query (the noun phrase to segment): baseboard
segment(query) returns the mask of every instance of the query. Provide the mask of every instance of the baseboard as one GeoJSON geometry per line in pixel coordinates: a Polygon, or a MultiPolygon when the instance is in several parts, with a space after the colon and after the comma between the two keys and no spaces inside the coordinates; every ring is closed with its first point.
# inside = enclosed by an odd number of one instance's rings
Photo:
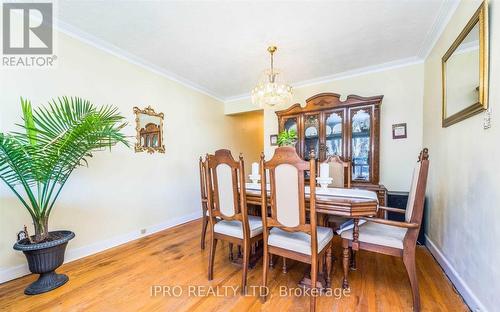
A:
{"type": "MultiPolygon", "coordinates": [[[[183,216],[158,224],[146,227],[146,233],[141,233],[141,229],[125,234],[121,235],[105,240],[96,242],[89,245],[67,250],[66,253],[64,262],[66,263],[85,257],[134,240],[139,238],[144,237],[169,228],[197,219],[201,217],[201,211],[183,216]]],[[[30,274],[27,264],[20,265],[0,270],[0,284],[29,274],[30,274]]]]}
{"type": "Polygon", "coordinates": [[[488,311],[485,307],[476,296],[466,283],[461,277],[438,247],[434,243],[429,236],[425,233],[426,239],[426,245],[429,250],[438,262],[443,269],[446,274],[462,297],[471,310],[476,312],[481,311],[488,311]]]}

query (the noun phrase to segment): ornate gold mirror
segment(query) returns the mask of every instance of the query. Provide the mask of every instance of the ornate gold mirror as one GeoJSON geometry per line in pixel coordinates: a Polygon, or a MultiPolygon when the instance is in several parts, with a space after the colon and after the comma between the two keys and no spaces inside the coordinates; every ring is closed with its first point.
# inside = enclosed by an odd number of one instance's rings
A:
{"type": "Polygon", "coordinates": [[[136,123],[137,141],[135,145],[135,151],[138,152],[146,151],[151,154],[156,151],[161,153],[165,153],[165,149],[163,135],[163,125],[164,113],[157,113],[149,106],[142,110],[137,107],[133,108],[136,118],[136,123]]]}
{"type": "Polygon", "coordinates": [[[443,96],[442,101],[442,126],[447,127],[483,111],[488,108],[488,8],[486,0],[481,5],[457,38],[442,58],[442,84],[443,88],[442,92],[443,96]]]}

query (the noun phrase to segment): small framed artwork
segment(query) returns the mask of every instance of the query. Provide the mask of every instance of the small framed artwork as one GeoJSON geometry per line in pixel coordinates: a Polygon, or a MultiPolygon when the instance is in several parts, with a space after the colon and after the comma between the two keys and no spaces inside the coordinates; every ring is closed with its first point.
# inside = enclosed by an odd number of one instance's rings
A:
{"type": "Polygon", "coordinates": [[[396,124],[392,125],[392,133],[393,139],[403,139],[407,138],[407,124],[405,123],[399,123],[401,124],[396,124]]]}
{"type": "Polygon", "coordinates": [[[270,135],[270,145],[273,146],[277,146],[278,144],[278,135],[274,134],[275,135],[270,135]]]}

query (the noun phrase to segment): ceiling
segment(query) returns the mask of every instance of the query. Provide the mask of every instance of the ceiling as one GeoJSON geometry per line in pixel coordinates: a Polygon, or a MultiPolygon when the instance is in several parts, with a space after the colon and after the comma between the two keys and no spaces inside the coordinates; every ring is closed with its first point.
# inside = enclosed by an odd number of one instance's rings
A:
{"type": "Polygon", "coordinates": [[[171,1],[92,1],[64,0],[58,2],[58,27],[67,33],[204,92],[222,100],[226,100],[248,94],[269,64],[266,47],[272,43],[279,47],[275,60],[275,66],[281,69],[289,83],[298,84],[324,77],[381,64],[403,62],[421,59],[426,56],[446,18],[453,9],[452,0],[304,1],[262,1],[242,2],[220,1],[213,2],[171,1]]]}

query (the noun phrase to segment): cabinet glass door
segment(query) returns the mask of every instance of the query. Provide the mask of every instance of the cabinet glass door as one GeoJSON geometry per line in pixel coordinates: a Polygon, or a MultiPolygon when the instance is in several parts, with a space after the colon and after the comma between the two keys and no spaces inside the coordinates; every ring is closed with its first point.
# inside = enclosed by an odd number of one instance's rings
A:
{"type": "Polygon", "coordinates": [[[320,139],[319,134],[320,136],[319,121],[319,115],[305,115],[304,118],[304,154],[303,156],[305,160],[310,160],[310,155],[311,151],[315,151],[315,159],[319,158],[319,143],[320,139]]]}
{"type": "Polygon", "coordinates": [[[299,149],[300,142],[299,144],[300,139],[300,135],[298,129],[298,117],[294,116],[295,117],[291,117],[287,118],[284,120],[283,129],[288,131],[290,130],[294,130],[296,133],[298,137],[297,141],[295,145],[297,152],[300,156],[300,147],[299,149]]]}
{"type": "Polygon", "coordinates": [[[326,113],[325,118],[325,159],[330,156],[337,155],[344,156],[343,149],[343,137],[344,133],[343,128],[343,111],[337,111],[333,112],[326,113]]]}
{"type": "Polygon", "coordinates": [[[352,110],[351,127],[352,140],[351,144],[352,170],[353,170],[352,175],[354,181],[370,181],[371,163],[370,154],[371,156],[371,110],[367,107],[362,109],[352,110]]]}

